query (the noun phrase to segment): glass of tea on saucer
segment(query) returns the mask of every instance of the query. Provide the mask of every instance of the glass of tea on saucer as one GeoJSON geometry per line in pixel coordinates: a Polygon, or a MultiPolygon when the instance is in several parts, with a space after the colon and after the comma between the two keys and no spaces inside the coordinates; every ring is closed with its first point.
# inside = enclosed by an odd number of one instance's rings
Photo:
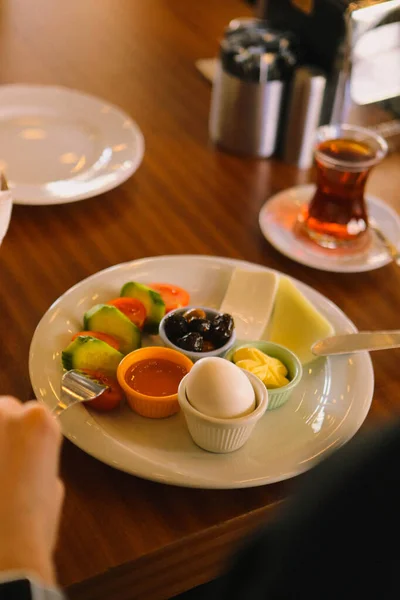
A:
{"type": "Polygon", "coordinates": [[[311,202],[302,208],[299,218],[303,232],[320,246],[327,248],[352,247],[365,238],[368,233],[368,217],[364,194],[366,182],[371,169],[383,159],[387,152],[388,146],[384,139],[371,130],[356,126],[343,124],[322,126],[318,129],[315,156],[317,175],[317,188],[311,202]]]}

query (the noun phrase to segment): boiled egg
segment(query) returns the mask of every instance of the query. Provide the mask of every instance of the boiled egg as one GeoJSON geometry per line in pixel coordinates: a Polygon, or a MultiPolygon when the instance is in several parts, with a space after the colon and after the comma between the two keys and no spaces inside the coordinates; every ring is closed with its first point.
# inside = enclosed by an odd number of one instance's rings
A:
{"type": "Polygon", "coordinates": [[[225,359],[216,357],[207,357],[196,362],[187,376],[186,392],[188,401],[196,410],[205,415],[216,418],[227,419],[242,417],[254,411],[256,405],[255,392],[248,378],[240,368],[225,359]]]}

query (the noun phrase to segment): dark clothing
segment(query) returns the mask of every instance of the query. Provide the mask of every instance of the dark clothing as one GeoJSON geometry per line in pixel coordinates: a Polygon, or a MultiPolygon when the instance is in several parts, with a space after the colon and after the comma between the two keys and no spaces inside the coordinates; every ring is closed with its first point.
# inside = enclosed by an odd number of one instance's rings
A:
{"type": "Polygon", "coordinates": [[[327,600],[376,598],[380,600],[400,597],[399,525],[400,521],[400,425],[370,436],[359,436],[308,473],[298,496],[289,502],[275,521],[261,531],[236,556],[229,572],[216,583],[215,598],[222,600],[286,600],[290,599],[327,600]]]}

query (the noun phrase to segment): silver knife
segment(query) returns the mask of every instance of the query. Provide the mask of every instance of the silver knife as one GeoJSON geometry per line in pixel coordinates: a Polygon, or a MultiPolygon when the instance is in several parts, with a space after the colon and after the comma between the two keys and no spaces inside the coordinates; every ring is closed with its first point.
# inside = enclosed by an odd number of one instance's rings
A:
{"type": "Polygon", "coordinates": [[[391,331],[379,331],[363,332],[333,336],[326,338],[315,343],[311,348],[312,353],[318,356],[325,356],[339,354],[345,354],[363,351],[368,351],[400,348],[400,330],[393,330],[391,331]]]}

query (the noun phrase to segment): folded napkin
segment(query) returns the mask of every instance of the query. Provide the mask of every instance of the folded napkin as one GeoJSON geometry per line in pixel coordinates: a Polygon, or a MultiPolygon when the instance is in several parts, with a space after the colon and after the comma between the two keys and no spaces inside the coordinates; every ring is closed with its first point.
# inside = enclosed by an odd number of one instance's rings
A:
{"type": "Polygon", "coordinates": [[[8,228],[11,216],[12,206],[12,197],[11,193],[8,189],[6,181],[2,174],[0,177],[0,246],[8,228]]]}

